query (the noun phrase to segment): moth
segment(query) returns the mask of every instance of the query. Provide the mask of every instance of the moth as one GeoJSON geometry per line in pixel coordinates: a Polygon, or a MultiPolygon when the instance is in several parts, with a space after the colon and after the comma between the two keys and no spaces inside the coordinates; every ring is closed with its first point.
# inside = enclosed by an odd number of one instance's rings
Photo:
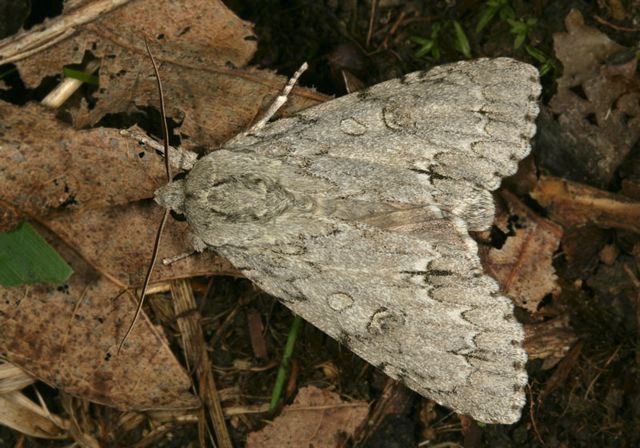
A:
{"type": "Polygon", "coordinates": [[[536,68],[506,57],[459,62],[407,75],[325,103],[268,124],[253,132],[242,134],[197,161],[183,179],[171,181],[155,193],[156,202],[187,217],[195,250],[211,249],[230,260],[247,278],[299,315],[384,372],[424,396],[485,423],[513,423],[520,418],[527,378],[522,326],[514,319],[512,301],[501,294],[495,280],[483,272],[476,244],[468,232],[489,229],[495,215],[491,191],[498,189],[502,178],[516,173],[518,162],[530,152],[530,138],[535,134],[540,84],[536,68]]]}

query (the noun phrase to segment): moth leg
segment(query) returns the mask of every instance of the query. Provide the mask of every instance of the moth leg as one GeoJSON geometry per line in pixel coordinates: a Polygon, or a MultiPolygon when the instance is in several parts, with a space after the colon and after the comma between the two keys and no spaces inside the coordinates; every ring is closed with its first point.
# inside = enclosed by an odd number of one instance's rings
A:
{"type": "Polygon", "coordinates": [[[185,252],[171,257],[167,257],[162,259],[162,263],[165,265],[170,265],[176,262],[189,257],[195,254],[197,252],[193,251],[189,251],[191,252],[185,252]]]}
{"type": "Polygon", "coordinates": [[[288,81],[281,93],[273,102],[269,108],[257,122],[251,127],[243,134],[251,134],[256,132],[265,126],[266,124],[286,102],[291,91],[301,75],[308,69],[308,65],[305,61],[301,66],[288,81]]]}
{"type": "MultiPolygon", "coordinates": [[[[197,153],[179,148],[176,148],[169,146],[170,154],[170,162],[173,167],[181,170],[188,171],[192,168],[196,161],[198,156],[197,153]]],[[[154,150],[159,152],[164,155],[164,148],[163,144],[156,141],[137,131],[134,126],[133,130],[125,129],[120,131],[120,134],[154,150]]]]}
{"type": "Polygon", "coordinates": [[[191,244],[193,248],[193,250],[186,252],[170,257],[164,258],[161,262],[165,265],[169,265],[181,260],[189,257],[196,254],[204,251],[208,247],[202,239],[191,233],[190,233],[188,237],[191,244]]]}

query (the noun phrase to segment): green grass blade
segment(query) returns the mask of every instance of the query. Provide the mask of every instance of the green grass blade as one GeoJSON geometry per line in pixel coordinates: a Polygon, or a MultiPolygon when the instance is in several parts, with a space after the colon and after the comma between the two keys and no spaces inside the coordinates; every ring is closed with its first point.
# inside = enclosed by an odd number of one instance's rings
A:
{"type": "Polygon", "coordinates": [[[98,85],[99,81],[98,77],[92,75],[79,70],[73,69],[66,67],[63,68],[63,73],[65,77],[77,79],[86,83],[93,85],[98,85]]]}
{"type": "Polygon", "coordinates": [[[18,70],[14,67],[11,68],[4,72],[0,73],[0,79],[2,79],[12,73],[16,72],[18,70]]]}
{"type": "Polygon", "coordinates": [[[71,268],[65,261],[35,230],[30,224],[23,222],[14,230],[10,232],[0,233],[0,285],[7,287],[13,287],[25,284],[40,283],[62,284],[68,279],[72,272],[71,268]]]}
{"type": "Polygon", "coordinates": [[[461,25],[458,21],[453,21],[454,31],[455,33],[457,46],[459,51],[467,58],[471,58],[471,50],[469,42],[465,32],[461,25]]]}
{"type": "Polygon", "coordinates": [[[301,325],[303,321],[301,317],[295,314],[287,339],[282,360],[278,372],[271,399],[269,412],[273,414],[277,408],[287,376],[290,362],[301,325]]]}
{"type": "Polygon", "coordinates": [[[486,26],[494,17],[499,10],[499,7],[494,6],[490,6],[485,8],[481,15],[476,27],[476,33],[480,33],[486,26]]]}
{"type": "Polygon", "coordinates": [[[417,58],[421,58],[429,54],[432,50],[434,46],[434,42],[430,40],[430,42],[422,46],[419,50],[415,52],[415,57],[417,58]]]}

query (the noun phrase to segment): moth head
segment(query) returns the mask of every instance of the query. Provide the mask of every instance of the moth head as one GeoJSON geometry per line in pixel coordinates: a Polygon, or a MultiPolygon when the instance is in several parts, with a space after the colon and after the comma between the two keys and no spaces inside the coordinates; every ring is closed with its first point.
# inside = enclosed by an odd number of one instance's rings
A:
{"type": "Polygon", "coordinates": [[[184,214],[185,192],[185,188],[184,179],[180,179],[178,180],[172,181],[157,190],[156,189],[154,200],[162,206],[179,214],[184,214]]]}

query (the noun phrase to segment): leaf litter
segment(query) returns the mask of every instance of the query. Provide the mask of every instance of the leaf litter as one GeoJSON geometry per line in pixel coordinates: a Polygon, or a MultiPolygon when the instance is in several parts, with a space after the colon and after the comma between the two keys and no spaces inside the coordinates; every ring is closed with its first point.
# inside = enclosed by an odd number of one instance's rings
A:
{"type": "MultiPolygon", "coordinates": [[[[25,217],[40,224],[49,241],[73,265],[75,273],[63,287],[35,286],[0,290],[2,297],[2,333],[0,340],[2,355],[50,385],[77,396],[125,410],[196,408],[200,401],[190,392],[191,380],[170,351],[165,336],[144,317],[119,355],[114,352],[136,310],[132,292],[124,289],[139,286],[151,252],[159,208],[149,201],[155,189],[163,183],[162,157],[112,128],[74,129],[58,121],[53,113],[31,103],[21,108],[0,101],[3,147],[7,152],[0,165],[3,215],[12,217],[9,228],[25,217]]],[[[194,2],[177,15],[166,9],[177,8],[172,2],[135,2],[78,29],[74,36],[15,64],[27,85],[35,86],[46,76],[62,72],[63,65],[82,61],[88,50],[100,60],[100,90],[93,95],[91,108],[82,97],[68,113],[76,128],[94,124],[108,115],[126,113],[158,102],[148,56],[138,48],[147,30],[138,27],[140,14],[145,11],[145,25],[164,33],[161,51],[163,81],[169,93],[167,100],[183,102],[168,113],[179,116],[183,146],[214,147],[249,125],[261,108],[255,97],[267,101],[276,94],[287,78],[252,68],[244,68],[256,47],[250,25],[239,20],[219,2],[194,2]],[[185,24],[181,32],[158,23],[168,24],[165,14],[174,14],[173,26],[185,24]],[[211,26],[219,31],[213,35],[208,31],[211,26]],[[194,14],[201,9],[209,14],[194,14]]],[[[211,253],[155,270],[154,281],[214,274],[238,274],[230,264],[211,253]]],[[[174,256],[189,247],[185,222],[174,221],[168,227],[159,256],[174,256]]],[[[326,97],[296,88],[290,110],[316,103],[326,97]]]]}
{"type": "Polygon", "coordinates": [[[506,202],[509,210],[509,216],[514,219],[508,223],[509,228],[505,228],[506,240],[501,248],[490,248],[483,258],[485,270],[491,274],[500,284],[505,293],[512,298],[516,305],[527,310],[532,314],[536,313],[543,298],[548,294],[556,293],[558,289],[557,278],[552,263],[553,256],[558,248],[562,234],[561,227],[550,221],[540,217],[528,208],[512,194],[505,190],[502,195],[506,202]]]}
{"type": "Polygon", "coordinates": [[[292,404],[285,407],[280,415],[272,423],[258,432],[251,433],[247,440],[247,448],[270,447],[297,447],[306,446],[320,448],[330,448],[338,446],[341,436],[345,441],[364,420],[368,413],[368,403],[361,401],[346,402],[337,393],[311,386],[307,386],[300,389],[292,404]]]}
{"type": "MultiPolygon", "coordinates": [[[[100,88],[93,95],[91,107],[83,107],[73,113],[75,128],[82,128],[98,123],[108,115],[129,112],[157,105],[158,97],[152,67],[143,43],[144,35],[157,42],[152,44],[154,56],[160,65],[160,72],[164,83],[168,117],[180,124],[175,131],[180,136],[182,148],[189,149],[200,147],[215,148],[242,130],[270,103],[281,87],[283,78],[273,72],[246,67],[256,48],[255,36],[250,24],[241,20],[218,1],[190,0],[181,3],[142,1],[131,2],[103,17],[86,25],[71,37],[48,49],[15,63],[27,87],[36,87],[45,76],[53,76],[61,73],[65,65],[82,63],[86,57],[100,58],[99,77],[100,88]]],[[[326,99],[324,95],[298,89],[284,109],[284,113],[310,106],[326,99]]]]}
{"type": "Polygon", "coordinates": [[[636,72],[637,60],[634,53],[613,41],[605,34],[585,24],[582,14],[577,10],[572,10],[565,19],[566,32],[558,32],[553,36],[556,55],[563,65],[563,75],[558,79],[557,92],[550,101],[549,108],[559,126],[543,127],[542,163],[553,173],[580,182],[587,182],[597,187],[607,187],[614,178],[616,171],[640,138],[640,86],[636,72]]]}

